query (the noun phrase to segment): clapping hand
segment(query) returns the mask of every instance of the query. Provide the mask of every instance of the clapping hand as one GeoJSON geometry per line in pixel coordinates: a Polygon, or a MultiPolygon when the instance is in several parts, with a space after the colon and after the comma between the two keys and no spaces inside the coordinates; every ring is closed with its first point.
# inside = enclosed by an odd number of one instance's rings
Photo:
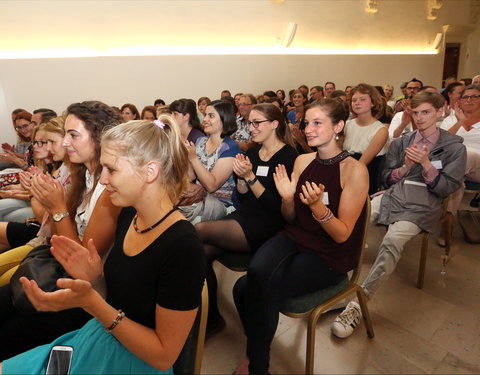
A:
{"type": "Polygon", "coordinates": [[[294,195],[296,191],[296,188],[298,180],[292,171],[291,178],[289,178],[284,165],[280,163],[275,169],[275,173],[273,174],[274,180],[277,190],[279,194],[283,200],[293,200],[294,195]]]}
{"type": "Polygon", "coordinates": [[[50,174],[43,174],[41,175],[34,175],[31,180],[31,186],[30,190],[34,197],[47,209],[50,214],[57,212],[64,211],[66,206],[64,188],[60,181],[56,180],[50,174]]]}
{"type": "Polygon", "coordinates": [[[233,170],[236,175],[241,178],[246,179],[250,179],[252,175],[252,170],[253,166],[248,157],[243,154],[237,154],[233,162],[233,170]]]}
{"type": "Polygon", "coordinates": [[[25,277],[21,277],[20,280],[27,296],[35,308],[39,311],[59,311],[72,308],[81,307],[88,307],[95,292],[89,282],[84,280],[76,280],[65,278],[57,279],[57,285],[60,289],[53,292],[45,292],[38,287],[37,283],[33,280],[29,280],[25,277]]]}
{"type": "Polygon", "coordinates": [[[417,145],[413,145],[411,146],[406,148],[405,153],[406,151],[405,164],[408,166],[407,162],[409,162],[421,164],[425,163],[428,159],[429,151],[424,145],[422,149],[418,149],[417,145]]]}
{"type": "Polygon", "coordinates": [[[316,184],[312,182],[307,182],[301,187],[302,191],[299,195],[301,202],[306,205],[311,206],[321,202],[325,187],[321,184],[316,184]]]}
{"type": "Polygon", "coordinates": [[[65,236],[58,236],[54,235],[51,240],[52,245],[51,252],[57,260],[72,277],[88,281],[95,285],[103,276],[103,267],[101,259],[95,246],[92,239],[89,240],[86,248],[78,243],[65,236]]]}
{"type": "Polygon", "coordinates": [[[190,141],[186,140],[185,139],[184,144],[188,152],[188,156],[189,160],[193,160],[196,158],[197,158],[196,152],[196,148],[194,143],[190,141]]]}

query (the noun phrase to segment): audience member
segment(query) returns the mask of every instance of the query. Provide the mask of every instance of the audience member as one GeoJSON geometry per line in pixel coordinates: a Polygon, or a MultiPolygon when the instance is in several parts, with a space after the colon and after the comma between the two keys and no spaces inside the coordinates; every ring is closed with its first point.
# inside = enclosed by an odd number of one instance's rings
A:
{"type": "Polygon", "coordinates": [[[212,102],[207,106],[204,124],[204,131],[207,136],[199,138],[195,144],[185,141],[188,152],[190,168],[190,179],[203,187],[208,194],[200,201],[187,206],[181,206],[182,213],[192,222],[205,221],[220,219],[233,210],[232,194],[235,187],[233,176],[233,162],[237,154],[241,152],[236,142],[230,137],[236,129],[235,114],[233,106],[227,101],[218,100],[212,102]]]}
{"type": "MultiPolygon", "coordinates": [[[[370,271],[362,285],[367,297],[371,299],[380,286],[385,282],[394,270],[403,250],[405,243],[423,230],[429,232],[433,232],[440,217],[442,200],[460,187],[465,166],[466,152],[461,138],[436,127],[436,123],[443,113],[444,98],[439,93],[421,92],[411,99],[412,116],[417,126],[417,131],[404,134],[393,141],[387,154],[383,175],[385,184],[391,187],[371,200],[371,223],[387,225],[388,230],[380,245],[377,257],[370,271]]],[[[361,311],[357,301],[351,301],[343,312],[337,317],[332,325],[332,331],[335,336],[342,338],[349,337],[361,319],[361,311]]]]}
{"type": "Polygon", "coordinates": [[[378,119],[383,114],[385,105],[383,100],[379,93],[373,86],[362,83],[353,88],[351,93],[352,97],[350,105],[353,112],[356,116],[355,118],[347,121],[344,130],[345,136],[343,145],[343,149],[347,151],[355,158],[367,166],[369,173],[369,195],[378,191],[380,187],[380,174],[383,166],[384,156],[387,150],[388,132],[387,128],[378,119]]]}
{"type": "Polygon", "coordinates": [[[153,121],[157,118],[156,115],[156,110],[157,110],[155,106],[145,106],[142,111],[140,116],[142,120],[153,121]]]}
{"type": "Polygon", "coordinates": [[[329,97],[336,89],[336,86],[334,82],[326,82],[324,86],[325,88],[325,97],[329,97]]]}
{"type": "MultiPolygon", "coordinates": [[[[461,96],[455,111],[455,116],[457,120],[453,125],[451,119],[447,118],[442,122],[441,127],[450,133],[460,135],[463,139],[463,143],[466,148],[466,164],[464,174],[466,180],[476,182],[480,182],[480,85],[471,85],[466,87],[461,96]]],[[[448,233],[442,233],[438,240],[440,246],[445,246],[446,236],[451,236],[454,218],[461,203],[464,192],[464,185],[462,184],[458,190],[451,194],[448,202],[446,219],[449,230],[448,233]]]]}
{"type": "Polygon", "coordinates": [[[324,96],[324,91],[322,86],[316,85],[318,86],[313,86],[310,90],[310,96],[309,103],[310,103],[316,100],[322,99],[324,96]]]}
{"type": "Polygon", "coordinates": [[[163,106],[167,105],[166,104],[164,100],[159,98],[154,101],[154,107],[159,108],[157,107],[163,106]]]}
{"type": "Polygon", "coordinates": [[[180,135],[170,118],[160,117],[161,127],[149,121],[130,122],[108,131],[103,137],[101,183],[107,186],[112,202],[119,206],[134,206],[122,211],[117,223],[116,240],[104,266],[92,240],[86,248],[64,236],[52,237],[52,252],[74,278],[58,280],[58,292],[45,293],[32,281],[22,278],[22,282],[28,296],[37,309],[43,311],[56,311],[63,309],[80,308],[93,317],[79,330],[68,333],[51,343],[5,361],[3,365],[3,374],[44,373],[51,348],[55,345],[67,345],[75,348],[69,371],[74,374],[94,373],[99,374],[139,374],[172,373],[171,369],[187,339],[201,301],[201,292],[204,281],[204,261],[200,242],[193,228],[173,206],[185,185],[188,160],[180,135]],[[104,276],[108,292],[106,300],[95,290],[95,286],[104,276]],[[162,215],[159,221],[152,225],[162,215]]]}
{"type": "Polygon", "coordinates": [[[202,123],[204,119],[205,115],[205,111],[207,106],[211,103],[211,100],[207,97],[200,97],[197,102],[198,109],[197,113],[200,123],[202,123]]]}
{"type": "Polygon", "coordinates": [[[235,140],[242,151],[246,151],[255,144],[251,140],[251,135],[248,124],[250,111],[253,105],[257,104],[256,98],[251,94],[242,94],[239,100],[239,108],[238,106],[239,115],[236,119],[237,128],[231,137],[235,140]]]}
{"type": "Polygon", "coordinates": [[[221,92],[220,99],[224,99],[222,98],[229,96],[231,97],[232,96],[230,91],[228,90],[224,90],[221,92]]]}
{"type": "MultiPolygon", "coordinates": [[[[113,206],[109,198],[110,192],[105,191],[105,186],[98,182],[102,168],[100,161],[100,138],[103,130],[122,121],[111,108],[97,100],[71,104],[66,111],[64,146],[70,162],[71,184],[66,197],[62,183],[48,175],[39,175],[32,178],[32,194],[44,207],[51,219],[51,232],[68,237],[78,243],[86,246],[90,239],[93,239],[100,255],[105,255],[113,244],[114,231],[119,209],[113,206]]],[[[2,360],[38,345],[46,344],[59,335],[81,327],[88,320],[88,314],[80,309],[72,309],[54,313],[39,313],[26,315],[17,310],[12,304],[10,284],[0,287],[0,334],[9,345],[0,345],[0,356],[2,360]]]]}
{"type": "Polygon", "coordinates": [[[267,240],[278,232],[285,224],[280,211],[281,200],[276,189],[273,177],[275,169],[278,165],[284,165],[288,174],[291,174],[297,153],[294,148],[289,129],[284,120],[281,111],[271,104],[259,104],[252,108],[249,122],[250,130],[257,145],[249,149],[245,155],[238,153],[233,163],[233,170],[237,176],[237,195],[241,203],[237,210],[218,221],[201,222],[195,226],[204,244],[204,248],[207,256],[207,283],[209,290],[209,308],[207,332],[212,333],[223,327],[225,323],[218,310],[217,303],[217,280],[212,265],[213,261],[225,251],[236,252],[252,253],[267,240]]]}
{"type": "Polygon", "coordinates": [[[135,105],[128,103],[125,104],[121,106],[121,113],[123,120],[123,122],[127,122],[133,120],[139,120],[140,118],[140,114],[138,110],[135,105]]]}
{"type": "Polygon", "coordinates": [[[203,129],[197,116],[196,105],[194,100],[182,98],[183,99],[176,100],[170,104],[169,108],[180,130],[183,139],[195,144],[198,138],[205,136],[203,129]]]}

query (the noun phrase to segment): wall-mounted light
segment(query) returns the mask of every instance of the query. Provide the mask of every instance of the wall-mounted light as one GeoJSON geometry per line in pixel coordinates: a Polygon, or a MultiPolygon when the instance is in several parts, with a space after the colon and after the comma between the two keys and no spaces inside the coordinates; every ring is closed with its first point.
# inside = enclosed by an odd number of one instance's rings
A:
{"type": "Polygon", "coordinates": [[[437,18],[437,14],[438,10],[442,7],[443,3],[443,0],[426,0],[427,11],[426,12],[426,18],[429,20],[436,20],[437,18]]]}
{"type": "Polygon", "coordinates": [[[297,24],[293,22],[290,22],[287,27],[286,31],[282,40],[280,44],[282,47],[287,48],[290,46],[295,36],[296,31],[297,27],[297,24]]]}
{"type": "Polygon", "coordinates": [[[366,0],[366,6],[365,11],[368,13],[374,14],[378,12],[378,0],[366,0]]]}
{"type": "Polygon", "coordinates": [[[441,33],[437,33],[435,38],[432,44],[432,49],[433,47],[436,51],[439,48],[443,39],[443,34],[441,33]]]}

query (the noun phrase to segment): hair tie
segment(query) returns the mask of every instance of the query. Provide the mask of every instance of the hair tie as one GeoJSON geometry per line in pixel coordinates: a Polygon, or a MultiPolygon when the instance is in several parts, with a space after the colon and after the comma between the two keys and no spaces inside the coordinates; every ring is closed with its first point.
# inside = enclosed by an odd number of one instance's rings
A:
{"type": "Polygon", "coordinates": [[[164,129],[165,125],[164,123],[159,120],[154,120],[153,123],[157,126],[162,129],[164,129]]]}

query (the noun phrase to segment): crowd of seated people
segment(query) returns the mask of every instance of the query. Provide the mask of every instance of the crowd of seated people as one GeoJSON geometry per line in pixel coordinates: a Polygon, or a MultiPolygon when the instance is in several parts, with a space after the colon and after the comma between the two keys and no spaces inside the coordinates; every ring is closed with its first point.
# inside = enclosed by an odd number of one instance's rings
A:
{"type": "MultiPolygon", "coordinates": [[[[462,197],[464,179],[480,182],[480,75],[469,87],[458,81],[448,83],[442,93],[414,78],[405,83],[405,95],[395,98],[393,86],[360,83],[338,90],[333,82],[290,90],[266,90],[261,94],[221,92],[220,100],[179,98],[167,104],[160,98],[140,111],[130,102],[118,108],[94,100],[70,105],[61,118],[45,108],[35,117],[21,108],[11,113],[18,139],[17,146],[3,145],[2,167],[17,166],[20,183],[0,192],[1,204],[16,212],[22,196],[32,203],[28,215],[36,219],[37,226],[27,225],[23,217],[12,220],[6,215],[0,225],[0,334],[4,339],[0,345],[1,374],[43,373],[53,345],[72,345],[76,351],[70,373],[134,373],[170,373],[195,319],[205,277],[209,291],[208,334],[216,333],[226,324],[217,307],[217,279],[211,263],[225,252],[247,253],[252,258],[246,274],[237,281],[232,294],[247,338],[246,353],[235,374],[269,374],[270,347],[276,331],[281,301],[335,284],[350,271],[360,250],[368,195],[372,197],[371,223],[388,226],[371,269],[362,285],[369,300],[394,270],[406,242],[421,231],[435,232],[443,199],[450,196],[448,215],[454,216],[462,197]],[[72,278],[58,280],[56,292],[43,292],[33,280],[19,279],[37,312],[26,315],[13,304],[10,280],[23,260],[34,248],[45,244],[72,278]]],[[[349,337],[362,319],[358,301],[352,300],[332,324],[332,334],[342,338],[349,337]]]]}

